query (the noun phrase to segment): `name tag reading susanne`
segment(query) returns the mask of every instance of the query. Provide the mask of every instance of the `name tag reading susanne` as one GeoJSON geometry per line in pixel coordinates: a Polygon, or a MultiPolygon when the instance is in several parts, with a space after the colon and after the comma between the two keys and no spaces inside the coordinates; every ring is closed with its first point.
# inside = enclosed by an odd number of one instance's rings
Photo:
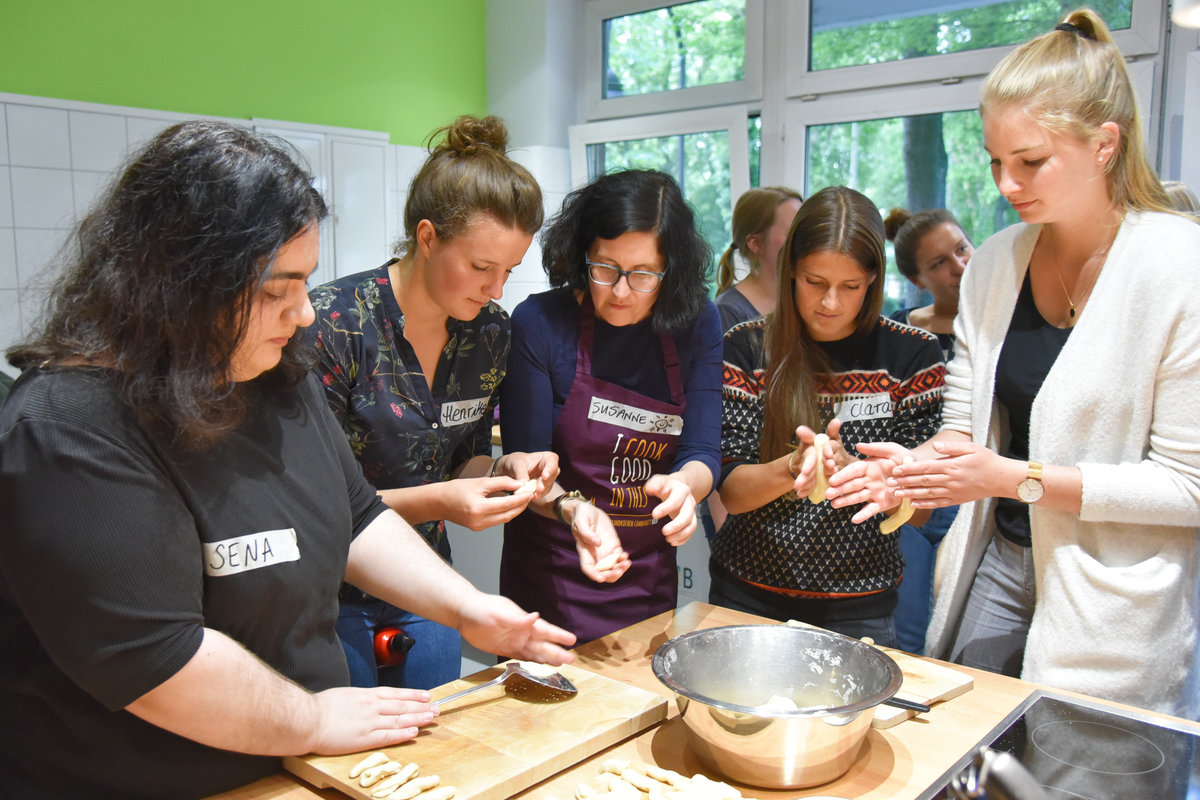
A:
{"type": "Polygon", "coordinates": [[[593,396],[590,402],[588,419],[612,424],[631,430],[647,433],[656,433],[677,436],[682,433],[683,419],[677,415],[657,413],[626,404],[606,400],[593,396]]]}
{"type": "Polygon", "coordinates": [[[446,402],[441,405],[440,416],[440,421],[443,426],[456,426],[474,422],[482,418],[487,410],[489,396],[475,399],[446,402]]]}
{"type": "Polygon", "coordinates": [[[888,418],[893,416],[892,400],[890,395],[886,393],[847,398],[842,403],[835,416],[843,422],[861,420],[888,418]]]}
{"type": "Polygon", "coordinates": [[[253,533],[216,542],[202,543],[205,560],[205,571],[208,576],[217,577],[232,575],[286,562],[300,560],[295,529],[290,528],[253,533]]]}

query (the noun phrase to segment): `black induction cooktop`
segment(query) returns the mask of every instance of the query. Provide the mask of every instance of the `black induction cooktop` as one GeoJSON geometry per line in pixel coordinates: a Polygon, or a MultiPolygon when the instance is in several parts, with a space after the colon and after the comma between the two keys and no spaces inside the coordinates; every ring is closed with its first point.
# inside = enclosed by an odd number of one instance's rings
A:
{"type": "Polygon", "coordinates": [[[1115,712],[1111,708],[1043,691],[1036,691],[917,800],[940,800],[951,797],[945,787],[970,761],[979,745],[1013,754],[1033,775],[1052,800],[1184,800],[1200,798],[1200,765],[1197,752],[1200,735],[1194,730],[1149,717],[1115,712]]]}

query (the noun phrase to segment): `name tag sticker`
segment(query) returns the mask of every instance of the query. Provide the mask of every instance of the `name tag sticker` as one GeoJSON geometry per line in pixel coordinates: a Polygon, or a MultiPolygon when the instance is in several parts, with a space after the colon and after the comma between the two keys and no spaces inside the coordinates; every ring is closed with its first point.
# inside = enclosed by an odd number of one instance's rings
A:
{"type": "Polygon", "coordinates": [[[677,415],[657,413],[626,404],[619,403],[592,396],[587,419],[603,422],[639,432],[654,433],[676,436],[682,434],[683,418],[677,415]]]}
{"type": "Polygon", "coordinates": [[[888,418],[893,417],[893,412],[891,396],[885,392],[879,394],[855,397],[844,400],[836,413],[836,417],[844,422],[849,421],[888,418]]]}
{"type": "Polygon", "coordinates": [[[205,560],[205,572],[207,576],[218,577],[227,576],[300,559],[295,529],[291,528],[253,533],[216,542],[202,543],[205,560]]]}
{"type": "Polygon", "coordinates": [[[443,426],[457,426],[472,423],[482,418],[487,410],[489,397],[485,396],[480,398],[468,400],[446,402],[441,405],[440,416],[440,421],[443,426]]]}

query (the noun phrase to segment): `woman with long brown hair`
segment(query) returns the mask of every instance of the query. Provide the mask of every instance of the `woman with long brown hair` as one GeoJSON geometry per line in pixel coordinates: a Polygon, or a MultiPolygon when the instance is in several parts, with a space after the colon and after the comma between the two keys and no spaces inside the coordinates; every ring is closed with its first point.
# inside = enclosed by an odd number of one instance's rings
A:
{"type": "Polygon", "coordinates": [[[722,497],[731,515],[712,542],[712,602],[776,618],[802,620],[857,637],[869,635],[882,645],[894,645],[893,609],[903,565],[895,536],[881,534],[878,517],[860,525],[851,523],[852,509],[835,509],[827,502],[807,499],[816,481],[816,461],[830,474],[857,459],[855,443],[876,440],[880,434],[919,443],[939,427],[944,367],[935,337],[880,316],[885,261],[883,223],[877,208],[862,193],[843,187],[829,187],[810,197],[798,212],[782,249],[777,309],[765,319],[739,325],[726,334],[722,427],[722,497]],[[816,433],[828,434],[828,444],[814,448],[816,433]]]}

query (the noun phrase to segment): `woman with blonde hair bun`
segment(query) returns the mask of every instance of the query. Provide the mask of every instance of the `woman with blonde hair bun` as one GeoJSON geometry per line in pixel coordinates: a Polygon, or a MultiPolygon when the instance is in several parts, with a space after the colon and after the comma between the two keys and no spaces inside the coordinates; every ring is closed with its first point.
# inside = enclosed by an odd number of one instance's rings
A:
{"type": "Polygon", "coordinates": [[[1200,498],[1200,430],[1194,403],[1200,392],[1200,228],[1170,209],[1162,185],[1145,158],[1141,123],[1124,59],[1100,16],[1085,8],[1006,56],[985,80],[980,111],[995,184],[1023,219],[981,244],[962,280],[954,359],[949,363],[942,429],[928,442],[910,451],[892,444],[862,444],[859,450],[882,459],[833,477],[834,505],[862,504],[857,519],[901,496],[922,510],[965,503],[942,544],[935,577],[936,598],[926,642],[926,654],[1020,675],[1029,680],[1182,716],[1200,714],[1197,649],[1200,498]]]}
{"type": "MultiPolygon", "coordinates": [[[[317,322],[318,376],[365,475],[388,505],[416,527],[439,554],[450,560],[445,519],[478,531],[515,517],[553,484],[559,468],[553,453],[511,453],[491,459],[491,425],[510,349],[510,323],[498,304],[506,279],[521,261],[543,219],[541,190],[530,173],[507,156],[507,131],[501,119],[464,116],[432,134],[430,155],[412,181],[404,212],[405,233],[394,258],[374,270],[347,276],[311,291],[317,322]],[[533,492],[521,488],[532,479],[537,485],[533,492]]],[[[356,686],[391,685],[430,689],[461,676],[461,639],[454,630],[397,609],[350,586],[344,586],[338,627],[356,686]],[[381,628],[400,628],[412,644],[401,665],[380,669],[373,641],[381,628]]]]}
{"type": "Polygon", "coordinates": [[[740,322],[759,317],[774,309],[777,289],[776,274],[778,254],[792,222],[802,203],[802,197],[797,191],[784,187],[762,187],[751,189],[741,195],[736,203],[732,219],[732,241],[719,260],[716,304],[721,316],[722,328],[727,330],[740,322]],[[735,254],[740,254],[749,264],[750,274],[735,285],[735,254]]]}

